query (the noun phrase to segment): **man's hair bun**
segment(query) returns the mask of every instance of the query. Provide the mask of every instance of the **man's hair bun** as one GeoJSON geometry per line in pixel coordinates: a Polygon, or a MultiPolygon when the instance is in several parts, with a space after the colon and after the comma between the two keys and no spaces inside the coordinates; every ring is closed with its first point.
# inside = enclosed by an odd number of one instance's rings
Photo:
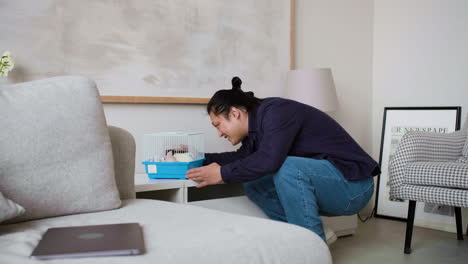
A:
{"type": "Polygon", "coordinates": [[[217,91],[210,100],[207,105],[206,109],[208,114],[212,113],[217,116],[221,114],[229,120],[229,113],[232,107],[234,107],[245,110],[249,112],[256,108],[263,100],[255,97],[253,92],[243,92],[241,88],[242,80],[236,76],[232,78],[232,89],[225,89],[217,91]]]}
{"type": "Polygon", "coordinates": [[[232,90],[239,90],[240,92],[241,88],[242,80],[238,77],[236,76],[237,77],[233,77],[232,82],[232,90]]]}

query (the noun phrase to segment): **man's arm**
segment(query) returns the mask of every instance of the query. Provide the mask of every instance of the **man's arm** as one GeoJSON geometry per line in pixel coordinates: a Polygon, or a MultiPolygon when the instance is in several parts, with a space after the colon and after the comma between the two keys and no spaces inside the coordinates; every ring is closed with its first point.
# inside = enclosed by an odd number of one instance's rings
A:
{"type": "Polygon", "coordinates": [[[232,162],[239,159],[243,158],[249,155],[250,151],[250,148],[248,140],[244,140],[241,147],[236,151],[219,153],[205,153],[205,160],[203,164],[204,165],[208,165],[212,163],[217,163],[222,166],[232,162]]]}
{"type": "Polygon", "coordinates": [[[247,156],[251,151],[250,144],[251,146],[250,140],[244,140],[241,147],[236,151],[232,152],[216,153],[206,153],[205,156],[204,166],[198,168],[194,168],[187,171],[186,177],[189,179],[199,182],[199,184],[195,187],[200,188],[206,186],[206,185],[222,183],[220,168],[222,167],[217,163],[227,164],[229,163],[247,156]]]}

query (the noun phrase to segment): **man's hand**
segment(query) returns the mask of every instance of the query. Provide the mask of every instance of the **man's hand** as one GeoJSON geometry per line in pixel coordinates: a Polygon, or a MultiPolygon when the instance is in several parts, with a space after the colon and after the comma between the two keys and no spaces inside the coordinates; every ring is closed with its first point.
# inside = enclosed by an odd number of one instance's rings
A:
{"type": "Polygon", "coordinates": [[[198,188],[205,187],[203,186],[209,185],[223,183],[221,175],[221,167],[219,164],[215,163],[211,163],[210,165],[205,166],[188,170],[186,176],[187,179],[190,179],[201,183],[196,186],[198,188]]]}

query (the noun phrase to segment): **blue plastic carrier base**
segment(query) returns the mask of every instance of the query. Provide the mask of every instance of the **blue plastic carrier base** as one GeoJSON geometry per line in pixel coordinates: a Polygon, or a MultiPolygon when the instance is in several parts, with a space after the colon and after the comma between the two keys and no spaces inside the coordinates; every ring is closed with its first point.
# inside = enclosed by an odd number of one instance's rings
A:
{"type": "Polygon", "coordinates": [[[155,162],[145,161],[141,163],[145,165],[145,170],[149,178],[154,179],[185,179],[186,172],[190,169],[203,166],[204,157],[203,159],[199,159],[191,162],[155,162]]]}

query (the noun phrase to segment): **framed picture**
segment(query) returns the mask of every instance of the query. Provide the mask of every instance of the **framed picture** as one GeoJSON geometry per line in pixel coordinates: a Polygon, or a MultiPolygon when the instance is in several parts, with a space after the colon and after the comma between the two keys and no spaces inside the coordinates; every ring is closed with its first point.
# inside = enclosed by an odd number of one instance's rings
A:
{"type": "MultiPolygon", "coordinates": [[[[460,129],[460,121],[461,107],[386,107],[384,111],[381,142],[379,163],[381,168],[381,174],[378,178],[376,197],[376,217],[406,221],[407,217],[408,201],[396,199],[391,199],[389,195],[390,188],[389,183],[389,168],[390,162],[395,152],[402,137],[406,132],[413,131],[423,131],[439,133],[450,133],[460,129]]],[[[453,228],[449,225],[455,225],[453,208],[448,206],[443,206],[434,204],[419,202],[417,205],[414,225],[449,231],[453,228]]]]}
{"type": "Polygon", "coordinates": [[[101,0],[83,1],[34,1],[27,5],[19,1],[9,1],[0,7],[2,40],[2,47],[10,47],[18,68],[10,74],[9,81],[16,82],[69,74],[87,76],[96,81],[103,103],[169,103],[206,104],[211,96],[219,89],[229,89],[232,76],[240,76],[247,91],[253,91],[259,97],[281,96],[287,72],[293,66],[294,0],[253,1],[249,0],[206,0],[202,1],[132,0],[121,1],[101,0]]]}

